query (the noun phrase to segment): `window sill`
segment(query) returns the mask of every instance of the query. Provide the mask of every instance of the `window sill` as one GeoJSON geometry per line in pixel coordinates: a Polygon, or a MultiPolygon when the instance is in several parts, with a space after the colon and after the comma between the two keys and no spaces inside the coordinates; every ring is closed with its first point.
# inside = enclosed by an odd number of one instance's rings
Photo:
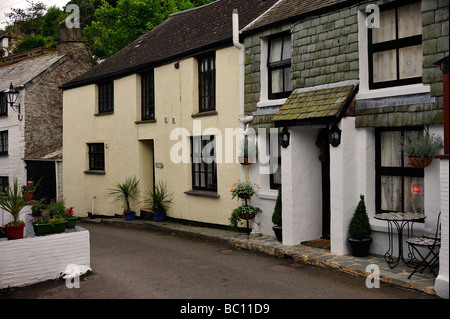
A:
{"type": "Polygon", "coordinates": [[[283,105],[287,99],[288,98],[283,98],[281,99],[266,100],[262,100],[258,102],[257,103],[257,107],[261,107],[276,106],[283,105]]]}
{"type": "Polygon", "coordinates": [[[109,112],[97,113],[95,113],[94,116],[98,116],[109,115],[114,114],[114,111],[109,112]]]}
{"type": "Polygon", "coordinates": [[[206,112],[201,112],[194,114],[191,115],[192,118],[195,118],[209,116],[213,116],[218,115],[218,112],[216,111],[204,111],[206,112]]]}
{"type": "Polygon", "coordinates": [[[83,172],[86,174],[95,175],[104,175],[107,173],[103,170],[87,170],[83,172]]]}
{"type": "Polygon", "coordinates": [[[152,123],[156,123],[156,119],[151,119],[153,120],[145,120],[135,121],[135,124],[143,124],[152,123]]]}
{"type": "Polygon", "coordinates": [[[196,196],[201,196],[215,198],[219,198],[220,196],[217,192],[211,191],[194,190],[190,190],[183,193],[196,196]]]}
{"type": "Polygon", "coordinates": [[[383,98],[396,96],[409,95],[424,93],[430,93],[430,86],[422,84],[414,84],[412,85],[402,86],[370,90],[366,89],[360,89],[358,93],[355,98],[357,100],[371,99],[378,98],[383,98]]]}

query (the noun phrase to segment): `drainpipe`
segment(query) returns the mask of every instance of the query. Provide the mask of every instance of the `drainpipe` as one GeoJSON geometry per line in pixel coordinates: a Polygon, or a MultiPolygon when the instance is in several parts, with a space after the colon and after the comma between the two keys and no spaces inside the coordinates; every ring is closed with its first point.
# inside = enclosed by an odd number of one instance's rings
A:
{"type": "Polygon", "coordinates": [[[239,118],[240,128],[242,128],[245,132],[248,125],[248,123],[254,118],[251,116],[244,117],[244,99],[245,81],[244,83],[245,77],[245,49],[244,45],[239,42],[239,20],[238,9],[233,9],[232,20],[233,40],[233,44],[239,51],[239,118]]]}

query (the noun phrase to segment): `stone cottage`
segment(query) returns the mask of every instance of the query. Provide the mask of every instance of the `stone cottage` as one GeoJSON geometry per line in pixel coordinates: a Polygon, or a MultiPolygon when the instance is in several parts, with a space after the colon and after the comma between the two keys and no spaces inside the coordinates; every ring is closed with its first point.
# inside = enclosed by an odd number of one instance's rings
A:
{"type": "MultiPolygon", "coordinates": [[[[250,126],[260,130],[256,138],[260,149],[271,149],[270,164],[255,164],[250,167],[250,178],[262,187],[254,203],[264,209],[254,229],[266,234],[273,234],[271,216],[275,202],[277,188],[281,186],[282,192],[283,244],[293,245],[319,238],[330,239],[331,253],[348,254],[348,226],[361,194],[365,196],[368,214],[373,232],[372,253],[384,255],[388,248],[388,223],[373,218],[384,212],[395,211],[413,212],[425,214],[425,221],[413,224],[416,230],[426,232],[436,228],[436,220],[440,210],[443,235],[447,239],[440,251],[448,257],[448,154],[442,155],[425,168],[413,168],[406,162],[400,149],[400,137],[425,129],[444,137],[444,110],[449,104],[444,105],[443,74],[435,63],[448,55],[448,1],[429,0],[417,1],[302,1],[280,0],[269,10],[242,30],[246,51],[245,76],[245,111],[247,116],[254,116],[250,126]],[[281,133],[284,138],[283,145],[276,139],[270,139],[265,132],[281,133]],[[279,168],[262,175],[262,168],[268,165],[279,168]]],[[[441,270],[436,283],[437,290],[444,288],[448,297],[448,258],[441,261],[441,270]]]]}
{"type": "MultiPolygon", "coordinates": [[[[59,86],[89,69],[95,64],[85,47],[83,42],[70,41],[63,37],[56,50],[45,49],[35,50],[27,56],[22,55],[19,61],[0,68],[0,137],[0,177],[2,188],[12,184],[13,178],[17,178],[20,185],[26,184],[27,180],[40,181],[40,186],[36,194],[38,198],[43,197],[50,200],[62,194],[62,91],[59,86]],[[13,108],[6,102],[4,91],[9,89],[11,85],[20,92],[13,108]]],[[[7,61],[17,61],[11,54],[7,61]]]]}

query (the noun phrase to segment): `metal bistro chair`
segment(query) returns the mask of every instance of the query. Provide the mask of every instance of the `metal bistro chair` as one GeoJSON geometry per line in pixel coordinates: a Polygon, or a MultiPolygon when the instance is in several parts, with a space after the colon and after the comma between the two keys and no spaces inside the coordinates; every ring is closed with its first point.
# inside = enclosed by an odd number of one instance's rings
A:
{"type": "Polygon", "coordinates": [[[413,258],[417,260],[417,264],[413,272],[409,275],[408,279],[421,268],[420,273],[421,273],[427,268],[429,268],[430,272],[437,276],[434,270],[439,264],[439,250],[435,251],[435,247],[436,248],[440,249],[441,241],[441,234],[440,213],[439,211],[437,222],[436,232],[418,237],[407,238],[407,242],[413,250],[413,258]],[[428,253],[424,258],[425,253],[420,253],[420,248],[424,249],[428,249],[428,253]],[[420,261],[415,257],[416,253],[420,257],[421,261],[420,261]]]}

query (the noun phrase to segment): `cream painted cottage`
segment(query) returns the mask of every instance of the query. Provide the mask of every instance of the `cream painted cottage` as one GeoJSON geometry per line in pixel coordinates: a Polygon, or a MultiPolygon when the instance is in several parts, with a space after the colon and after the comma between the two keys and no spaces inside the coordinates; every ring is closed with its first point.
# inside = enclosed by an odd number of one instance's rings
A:
{"type": "MultiPolygon", "coordinates": [[[[229,192],[231,185],[240,178],[240,166],[236,160],[226,161],[224,149],[226,128],[233,130],[239,126],[239,51],[233,46],[232,31],[232,14],[234,9],[238,9],[241,29],[277,2],[273,0],[220,0],[203,6],[173,14],[164,22],[91,70],[63,85],[64,95],[64,195],[82,217],[89,214],[114,216],[123,212],[122,208],[107,197],[108,189],[130,177],[136,176],[140,182],[140,200],[145,199],[146,192],[153,190],[155,183],[165,182],[173,198],[167,217],[228,227],[231,212],[237,205],[236,200],[232,200],[229,192]]],[[[138,212],[142,206],[135,202],[131,207],[138,212]]]]}

